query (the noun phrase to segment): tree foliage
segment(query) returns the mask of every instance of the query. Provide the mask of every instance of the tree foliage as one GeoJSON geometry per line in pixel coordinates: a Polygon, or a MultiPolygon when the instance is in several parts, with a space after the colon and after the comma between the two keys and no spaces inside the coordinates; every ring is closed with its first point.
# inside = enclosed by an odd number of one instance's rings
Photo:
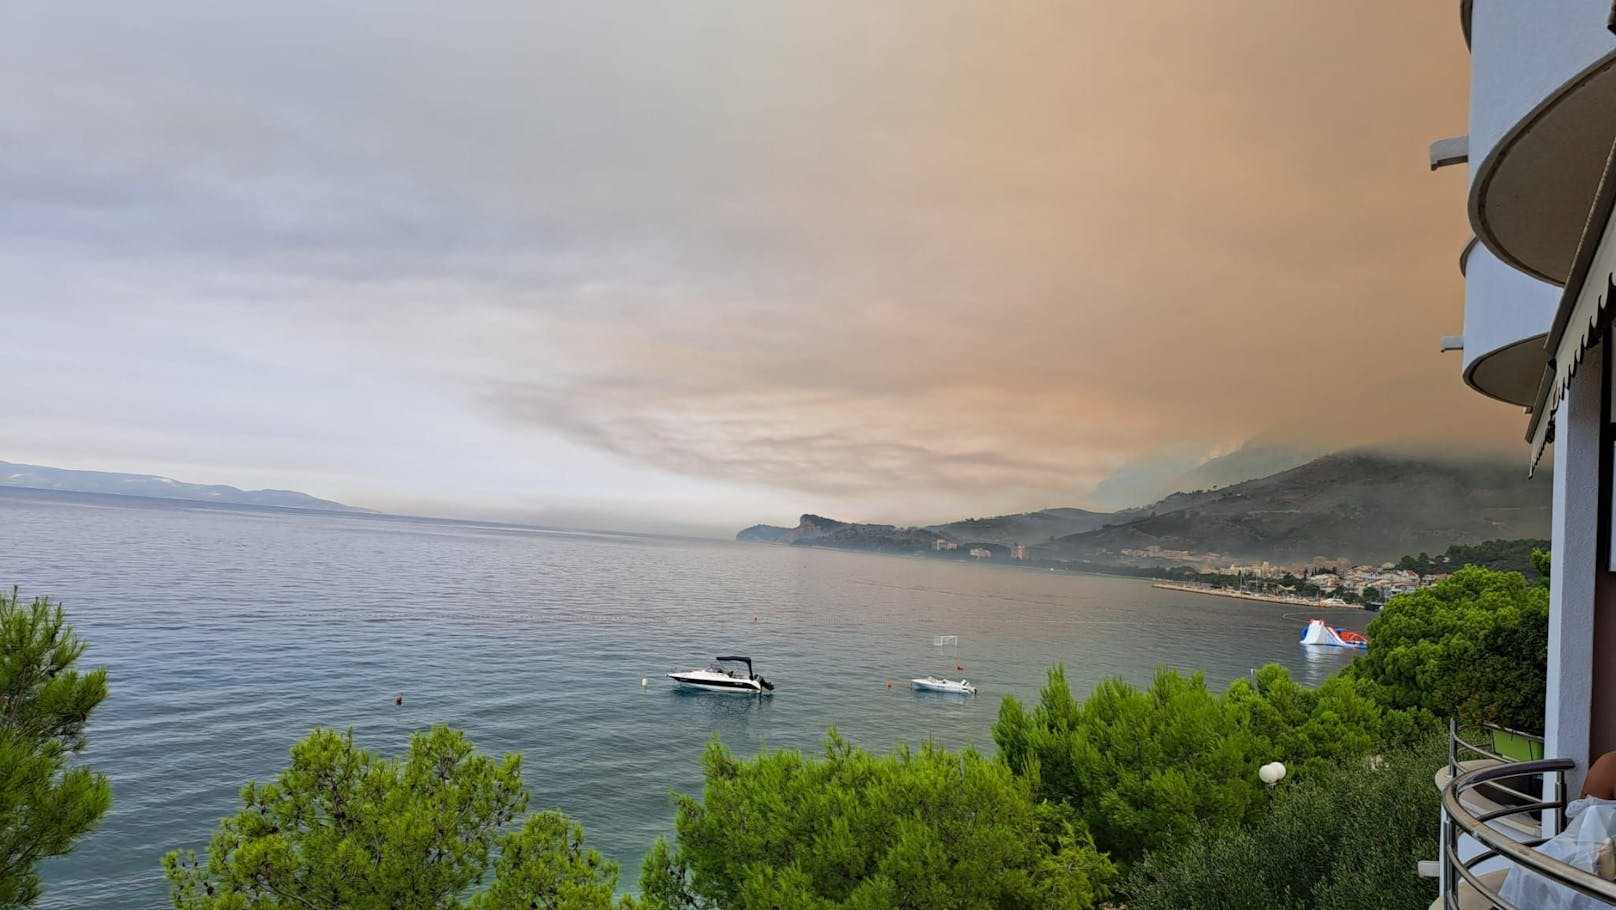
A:
{"type": "Polygon", "coordinates": [[[108,694],[105,668],[82,673],[74,668],[86,645],[66,622],[61,606],[42,597],[22,606],[15,588],[8,594],[0,591],[0,909],[30,906],[41,893],[36,867],[45,858],[66,853],[78,839],[90,831],[111,806],[111,788],[104,776],[87,768],[72,766],[72,756],[86,746],[85,727],[92,713],[108,694]]]}
{"type": "Polygon", "coordinates": [[[582,830],[557,813],[537,813],[515,832],[506,828],[524,813],[529,798],[520,780],[520,757],[512,755],[499,760],[478,753],[460,732],[441,727],[413,736],[406,757],[386,760],[355,746],[352,735],[319,728],[292,749],[292,765],[270,784],[249,783],[242,793],[243,811],[223,820],[209,844],[205,864],[192,853],[172,852],[164,860],[174,905],[181,910],[417,910],[547,908],[551,910],[605,910],[612,907],[617,869],[583,844],[582,830]],[[467,898],[493,868],[494,880],[486,892],[467,898]]]}
{"type": "Polygon", "coordinates": [[[1532,733],[1542,733],[1547,674],[1548,592],[1545,586],[1528,584],[1521,574],[1470,567],[1433,586],[1398,595],[1387,604],[1369,627],[1370,648],[1342,675],[1355,676],[1380,687],[1382,700],[1393,706],[1424,708],[1440,716],[1454,716],[1466,721],[1485,721],[1532,733]]]}
{"type": "Polygon", "coordinates": [[[1161,669],[1147,690],[1114,678],[1101,684],[1085,703],[1074,699],[1060,666],[1052,670],[1037,707],[1029,712],[1013,698],[1005,698],[993,735],[1009,767],[1032,782],[1041,800],[1068,807],[1100,848],[1122,863],[1132,863],[1152,848],[1183,840],[1200,830],[1249,822],[1267,802],[1268,791],[1256,776],[1260,765],[1279,759],[1298,777],[1306,778],[1386,741],[1409,741],[1434,726],[1431,720],[1409,712],[1387,712],[1352,679],[1333,678],[1315,691],[1295,683],[1281,666],[1269,665],[1249,679],[1236,680],[1221,698],[1208,690],[1203,676],[1161,669]]]}
{"type": "Polygon", "coordinates": [[[1126,885],[1128,910],[1224,910],[1236,907],[1252,910],[1374,910],[1385,907],[1424,907],[1436,896],[1435,882],[1417,875],[1415,860],[1438,856],[1439,792],[1431,785],[1431,771],[1445,761],[1445,740],[1435,736],[1414,749],[1397,749],[1371,760],[1347,761],[1300,781],[1284,780],[1276,787],[1270,809],[1245,826],[1229,830],[1201,830],[1176,846],[1153,852],[1135,868],[1126,885]]]}
{"type": "Polygon", "coordinates": [[[702,799],[678,798],[676,849],[659,840],[646,860],[640,884],[650,908],[850,910],[998,910],[1002,908],[1089,908],[1102,896],[1112,868],[1087,837],[1060,812],[1035,806],[1031,788],[1001,763],[970,751],[954,754],[929,746],[877,757],[849,745],[831,730],[822,759],[807,759],[800,752],[779,751],[742,762],[715,741],[704,756],[706,784],[702,799]]]}
{"type": "Polygon", "coordinates": [[[1450,573],[1471,565],[1494,570],[1521,573],[1531,582],[1548,575],[1546,567],[1540,570],[1533,553],[1548,549],[1549,540],[1529,539],[1493,539],[1472,545],[1457,544],[1449,546],[1445,553],[1432,557],[1426,553],[1404,556],[1396,567],[1400,569],[1415,571],[1422,575],[1450,573]]]}

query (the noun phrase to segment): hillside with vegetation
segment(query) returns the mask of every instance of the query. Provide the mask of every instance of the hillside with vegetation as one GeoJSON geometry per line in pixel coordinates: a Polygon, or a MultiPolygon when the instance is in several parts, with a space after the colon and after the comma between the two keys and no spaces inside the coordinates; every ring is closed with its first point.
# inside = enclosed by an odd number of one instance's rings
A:
{"type": "Polygon", "coordinates": [[[1051,547],[1059,557],[1126,564],[1172,561],[1172,554],[1210,554],[1249,560],[1361,563],[1395,560],[1405,554],[1503,538],[1542,538],[1549,525],[1549,483],[1528,480],[1521,466],[1486,462],[1445,462],[1362,452],[1330,454],[1285,472],[1218,490],[1169,497],[1151,508],[1145,517],[1058,539],[1051,547]]]}
{"type": "Polygon", "coordinates": [[[796,528],[757,525],[737,534],[739,540],[962,558],[973,549],[987,549],[998,559],[1019,543],[1030,562],[1086,569],[1142,569],[1258,562],[1348,565],[1403,560],[1422,574],[1446,573],[1470,563],[1531,574],[1530,549],[1543,546],[1549,523],[1549,480],[1528,480],[1520,463],[1446,461],[1357,451],[1323,456],[1286,471],[1225,487],[1175,493],[1149,505],[1114,513],[1058,508],[915,527],[851,523],[805,514],[796,528]],[[1497,542],[1508,538],[1532,545],[1505,546],[1497,542]]]}
{"type": "Polygon", "coordinates": [[[1005,545],[1036,542],[1097,529],[1108,523],[1119,521],[1119,513],[1099,512],[1076,508],[1051,508],[1033,512],[969,519],[931,526],[925,529],[957,542],[981,542],[1005,545]]]}
{"type": "Polygon", "coordinates": [[[1456,544],[1434,557],[1422,552],[1416,555],[1406,555],[1396,564],[1398,569],[1410,570],[1425,575],[1448,574],[1467,566],[1476,566],[1500,571],[1521,573],[1528,582],[1536,582],[1540,579],[1538,562],[1533,553],[1550,550],[1550,540],[1540,538],[1490,540],[1474,545],[1456,544]]]}

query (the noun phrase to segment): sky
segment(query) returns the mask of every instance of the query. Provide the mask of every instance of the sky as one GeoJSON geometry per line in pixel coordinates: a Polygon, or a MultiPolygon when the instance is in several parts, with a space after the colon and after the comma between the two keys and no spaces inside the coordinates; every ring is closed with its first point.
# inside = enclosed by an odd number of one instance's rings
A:
{"type": "Polygon", "coordinates": [[[1454,4],[1258,2],[637,2],[57,3],[14,0],[0,16],[0,460],[302,491],[384,510],[619,528],[724,530],[812,511],[855,520],[928,521],[1083,503],[1110,476],[1189,466],[1256,441],[1325,449],[1370,444],[1453,445],[1520,456],[1521,415],[1462,387],[1458,357],[1436,349],[1463,321],[1464,169],[1426,170],[1428,142],[1466,131],[1467,60],[1454,4]]]}

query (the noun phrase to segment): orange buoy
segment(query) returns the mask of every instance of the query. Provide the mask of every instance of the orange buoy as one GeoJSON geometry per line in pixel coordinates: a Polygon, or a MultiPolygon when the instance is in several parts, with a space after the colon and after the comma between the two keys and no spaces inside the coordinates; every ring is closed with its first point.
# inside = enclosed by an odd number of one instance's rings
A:
{"type": "Polygon", "coordinates": [[[956,668],[957,671],[963,671],[963,665],[957,665],[956,668]]]}
{"type": "Polygon", "coordinates": [[[395,705],[402,705],[403,700],[403,696],[401,694],[395,697],[395,705]]]}
{"type": "Polygon", "coordinates": [[[890,681],[887,682],[887,687],[889,690],[893,688],[893,683],[890,681]]]}

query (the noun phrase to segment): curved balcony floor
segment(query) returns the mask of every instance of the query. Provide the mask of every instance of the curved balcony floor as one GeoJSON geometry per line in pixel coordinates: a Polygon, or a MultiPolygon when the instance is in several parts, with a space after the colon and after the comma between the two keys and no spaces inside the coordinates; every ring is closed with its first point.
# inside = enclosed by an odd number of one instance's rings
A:
{"type": "Polygon", "coordinates": [[[1475,170],[1469,199],[1470,219],[1480,241],[1503,261],[1529,274],[1558,285],[1564,285],[1616,135],[1616,51],[1610,51],[1550,94],[1504,135],[1475,170]]]}

